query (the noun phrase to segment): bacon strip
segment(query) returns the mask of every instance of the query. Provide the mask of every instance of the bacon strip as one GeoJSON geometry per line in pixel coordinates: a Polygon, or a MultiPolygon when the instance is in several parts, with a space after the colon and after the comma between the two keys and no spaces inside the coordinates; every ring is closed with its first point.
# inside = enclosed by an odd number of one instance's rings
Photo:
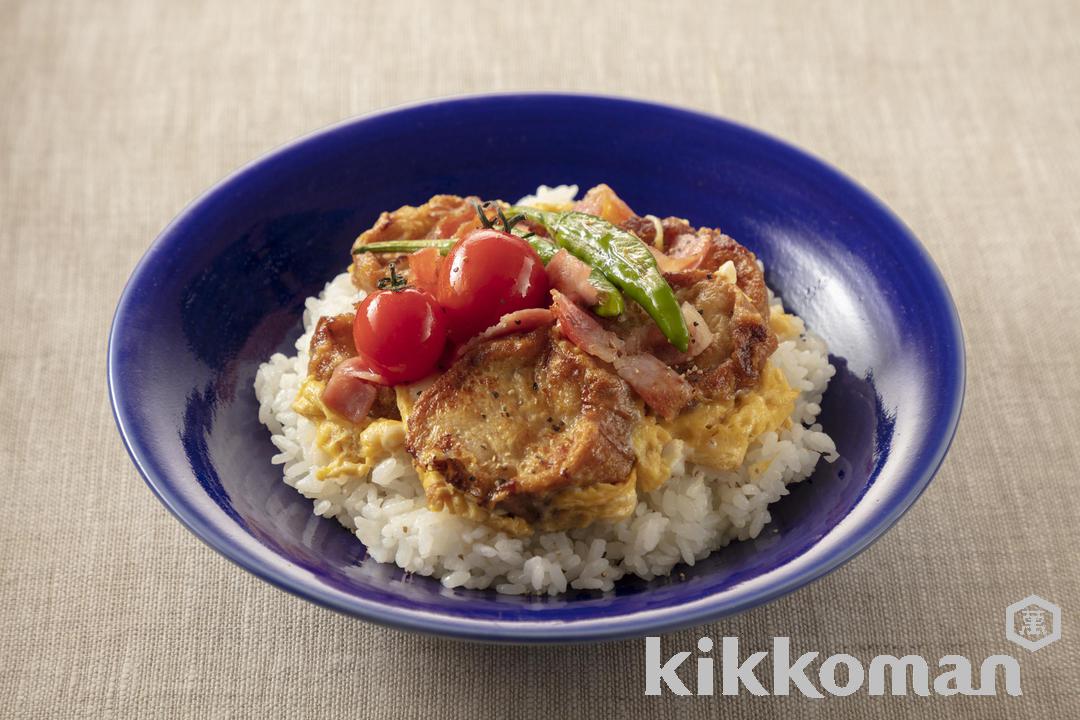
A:
{"type": "Polygon", "coordinates": [[[356,357],[341,361],[335,368],[321,396],[323,403],[330,409],[353,423],[359,423],[367,417],[377,396],[377,384],[389,384],[380,375],[371,372],[362,358],[356,357]]]}
{"type": "Polygon", "coordinates": [[[598,216],[617,225],[636,215],[620,197],[606,184],[599,184],[589,190],[583,198],[575,204],[574,210],[598,216]]]}
{"type": "Polygon", "coordinates": [[[625,343],[615,334],[606,330],[587,312],[572,302],[564,295],[556,290],[551,290],[554,300],[553,311],[562,332],[571,342],[587,353],[612,364],[615,370],[655,412],[666,419],[674,417],[692,398],[692,388],[685,379],[653,355],[646,353],[625,353],[625,343]]]}
{"type": "Polygon", "coordinates": [[[524,333],[555,323],[555,317],[550,309],[542,308],[532,308],[517,311],[503,315],[495,325],[491,326],[459,347],[453,354],[452,360],[456,360],[480,342],[516,333],[524,333]]]}
{"type": "Polygon", "coordinates": [[[481,333],[478,337],[485,340],[520,332],[527,332],[554,323],[555,319],[551,311],[546,308],[531,308],[517,311],[503,315],[498,322],[481,333]]]}
{"type": "Polygon", "coordinates": [[[562,332],[572,343],[587,353],[612,364],[615,358],[626,349],[623,340],[613,333],[606,330],[587,312],[574,303],[566,296],[557,290],[551,290],[554,301],[552,310],[562,332]]]}
{"type": "Polygon", "coordinates": [[[436,238],[444,238],[461,237],[469,231],[479,227],[479,218],[472,204],[479,201],[478,197],[470,196],[463,201],[459,206],[441,218],[436,224],[433,233],[436,238]]]}
{"type": "Polygon", "coordinates": [[[635,355],[617,356],[613,364],[616,371],[655,412],[665,419],[671,419],[688,404],[692,397],[692,387],[677,373],[653,355],[646,353],[640,353],[635,355]]]}
{"type": "Polygon", "coordinates": [[[433,293],[436,291],[439,265],[442,260],[438,249],[430,247],[412,253],[408,257],[408,268],[412,276],[411,279],[414,285],[433,293]]]}
{"type": "Polygon", "coordinates": [[[592,269],[585,263],[564,249],[559,249],[549,262],[546,268],[550,284],[572,300],[587,306],[595,305],[598,300],[598,291],[588,281],[592,269]]]}

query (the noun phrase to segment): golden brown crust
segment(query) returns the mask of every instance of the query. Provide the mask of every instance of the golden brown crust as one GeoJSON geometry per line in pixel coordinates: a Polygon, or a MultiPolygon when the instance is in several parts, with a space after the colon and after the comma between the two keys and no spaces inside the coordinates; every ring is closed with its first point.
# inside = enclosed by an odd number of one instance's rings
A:
{"type": "Polygon", "coordinates": [[[375,242],[432,237],[449,237],[449,235],[439,235],[440,223],[450,217],[459,217],[474,212],[468,202],[477,198],[464,198],[454,195],[436,195],[420,206],[403,206],[391,212],[383,212],[373,226],[357,238],[354,247],[375,242]]]}
{"type": "MultiPolygon", "coordinates": [[[[339,363],[357,355],[352,332],[354,313],[346,313],[338,315],[322,317],[318,320],[310,342],[308,371],[309,377],[321,382],[328,381],[339,363]]],[[[381,418],[400,419],[394,388],[380,385],[374,404],[368,414],[369,419],[381,418]]]]}
{"type": "Polygon", "coordinates": [[[776,348],[777,340],[769,324],[767,312],[764,317],[747,295],[735,286],[715,278],[704,278],[688,286],[675,288],[678,299],[691,303],[704,318],[714,336],[713,343],[700,354],[686,362],[675,363],[675,367],[705,400],[724,400],[732,398],[740,391],[756,386],[767,361],[776,348]]]}
{"type": "Polygon", "coordinates": [[[564,340],[556,338],[549,327],[522,334],[482,342],[457,361],[420,397],[409,417],[406,446],[422,468],[439,472],[449,483],[481,507],[543,524],[547,499],[567,489],[624,484],[634,467],[632,432],[642,413],[628,386],[620,378],[564,340]]]}
{"type": "Polygon", "coordinates": [[[308,374],[321,381],[328,381],[337,365],[344,360],[356,356],[356,352],[352,330],[354,314],[347,313],[334,316],[319,317],[309,345],[309,357],[308,374]]]}
{"type": "MultiPolygon", "coordinates": [[[[449,195],[436,195],[427,202],[417,206],[403,206],[391,212],[383,212],[372,228],[361,234],[354,243],[354,248],[371,243],[397,240],[459,237],[466,232],[478,226],[478,218],[472,203],[479,202],[478,198],[449,195]]],[[[353,256],[350,272],[354,284],[358,289],[370,292],[376,289],[377,281],[386,275],[386,265],[394,260],[396,271],[408,280],[408,256],[404,254],[358,254],[353,256]]]]}
{"type": "MultiPolygon", "coordinates": [[[[763,273],[752,251],[717,230],[708,228],[694,229],[686,220],[671,217],[661,220],[664,252],[673,257],[700,257],[700,261],[690,269],[664,274],[680,301],[690,302],[706,321],[714,337],[712,345],[690,361],[683,363],[668,345],[654,342],[658,357],[669,361],[697,390],[701,399],[712,400],[730,399],[738,392],[756,385],[767,360],[776,349],[777,339],[770,326],[768,292],[763,273]],[[737,277],[734,286],[716,272],[728,261],[733,264],[737,277]]],[[[622,227],[636,234],[646,243],[653,244],[656,238],[656,226],[650,219],[634,217],[625,222],[622,227]]]]}

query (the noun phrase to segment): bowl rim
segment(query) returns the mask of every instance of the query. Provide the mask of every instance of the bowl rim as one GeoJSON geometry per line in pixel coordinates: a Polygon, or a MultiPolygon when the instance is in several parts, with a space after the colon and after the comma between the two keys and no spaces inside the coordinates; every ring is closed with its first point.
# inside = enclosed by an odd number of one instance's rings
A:
{"type": "Polygon", "coordinates": [[[502,92],[444,96],[400,104],[339,121],[285,142],[230,173],[193,199],[163,228],[139,260],[123,288],[109,330],[106,370],[108,391],[113,416],[129,457],[154,495],[189,531],[224,557],[280,589],[324,607],[388,627],[473,641],[548,644],[602,641],[669,632],[733,615],[782,597],[830,573],[862,552],[897,522],[925,490],[940,467],[956,435],[966,390],[966,354],[962,324],[952,295],[932,257],[907,225],[871,191],[812,153],[762,131],[710,113],[637,98],[607,94],[564,92],[502,92]],[[611,617],[565,620],[538,620],[491,621],[381,604],[286,575],[260,554],[274,552],[260,544],[261,553],[240,546],[175,492],[172,480],[158,473],[149,461],[154,455],[125,404],[117,337],[123,332],[134,298],[133,290],[151,270],[157,258],[168,253],[178,231],[205,202],[228,191],[268,163],[315,140],[352,129],[371,120],[400,113],[492,101],[533,101],[558,98],[621,105],[630,109],[660,111],[715,125],[724,131],[739,133],[789,158],[861,198],[895,227],[897,237],[905,240],[944,300],[942,308],[952,335],[945,371],[951,383],[942,406],[946,414],[945,431],[929,443],[913,466],[905,471],[905,493],[890,499],[889,507],[853,529],[853,542],[817,561],[800,564],[796,560],[769,572],[779,575],[775,583],[734,597],[712,594],[690,601],[611,617]]]}

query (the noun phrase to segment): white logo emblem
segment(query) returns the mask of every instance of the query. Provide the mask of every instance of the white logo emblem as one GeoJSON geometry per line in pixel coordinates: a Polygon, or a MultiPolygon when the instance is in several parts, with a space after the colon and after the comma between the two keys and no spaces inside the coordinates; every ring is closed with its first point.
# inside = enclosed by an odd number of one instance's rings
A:
{"type": "Polygon", "coordinates": [[[1006,639],[1030,651],[1036,651],[1059,639],[1061,635],[1061,614],[1058,606],[1036,595],[1032,595],[1006,608],[1006,639]]]}

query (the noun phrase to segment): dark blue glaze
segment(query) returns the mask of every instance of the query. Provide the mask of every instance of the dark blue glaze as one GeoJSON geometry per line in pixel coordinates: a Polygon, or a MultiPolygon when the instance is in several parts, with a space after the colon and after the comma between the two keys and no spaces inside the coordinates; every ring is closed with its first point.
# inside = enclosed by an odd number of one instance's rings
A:
{"type": "Polygon", "coordinates": [[[490,641],[558,642],[593,640],[661,632],[745,610],[798,588],[850,559],[893,524],[925,488],[944,457],[958,422],[964,386],[963,340],[955,308],[933,263],[911,233],[873,197],[831,168],[784,143],[724,120],[668,107],[615,98],[559,95],[505,95],[437,101],[341,123],[278,150],[220,183],[184,211],[158,238],[133,273],[118,306],[110,338],[108,376],[116,419],[131,456],[157,497],[193,532],[224,555],[279,587],[336,610],[401,628],[490,641]],[[458,590],[368,560],[361,544],[337,523],[312,516],[310,503],[282,482],[266,430],[258,424],[252,382],[257,366],[276,350],[288,352],[299,334],[303,301],[348,264],[350,242],[384,210],[446,192],[515,199],[541,183],[590,185],[608,181],[635,209],[722,228],[762,256],[772,286],[829,344],[839,371],[823,403],[821,421],[843,454],[774,507],[774,522],[754,541],[736,544],[662,581],[626,581],[610,594],[573,593],[561,598],[525,598],[458,590]]]}

